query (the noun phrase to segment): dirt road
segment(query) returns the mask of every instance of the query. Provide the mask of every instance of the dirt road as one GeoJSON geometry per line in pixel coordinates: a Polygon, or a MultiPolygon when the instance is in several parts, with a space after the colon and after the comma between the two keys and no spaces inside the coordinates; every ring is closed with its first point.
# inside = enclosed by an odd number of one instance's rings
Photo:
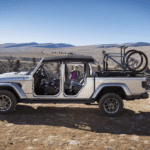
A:
{"type": "Polygon", "coordinates": [[[0,150],[15,150],[50,149],[59,149],[88,150],[101,150],[105,149],[122,150],[136,149],[142,150],[146,150],[150,149],[150,99],[145,100],[137,100],[128,102],[124,101],[124,111],[119,117],[111,118],[99,115],[98,105],[96,104],[91,105],[79,104],[18,104],[14,113],[9,115],[4,116],[0,115],[0,150]]]}

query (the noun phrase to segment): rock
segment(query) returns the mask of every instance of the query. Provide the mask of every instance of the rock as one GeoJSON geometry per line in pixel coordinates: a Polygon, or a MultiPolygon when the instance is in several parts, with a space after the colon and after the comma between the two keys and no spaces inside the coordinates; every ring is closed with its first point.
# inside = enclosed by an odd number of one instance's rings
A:
{"type": "Polygon", "coordinates": [[[5,125],[7,126],[11,126],[15,124],[11,123],[9,124],[5,125]]]}
{"type": "Polygon", "coordinates": [[[54,142],[47,139],[45,141],[44,139],[43,145],[46,146],[52,145],[54,142]]]}
{"type": "Polygon", "coordinates": [[[29,143],[31,141],[29,140],[25,140],[25,143],[29,143]]]}
{"type": "Polygon", "coordinates": [[[34,149],[34,147],[28,147],[28,149],[34,149]]]}
{"type": "Polygon", "coordinates": [[[33,139],[34,143],[35,142],[39,139],[33,139]]]}
{"type": "Polygon", "coordinates": [[[127,135],[125,134],[121,134],[118,136],[123,136],[123,137],[127,135]]]}
{"type": "Polygon", "coordinates": [[[110,139],[110,142],[114,142],[116,140],[114,139],[110,139]]]}
{"type": "Polygon", "coordinates": [[[110,146],[105,146],[105,149],[115,149],[110,146]]]}
{"type": "Polygon", "coordinates": [[[81,142],[73,140],[69,140],[69,144],[77,145],[81,145],[81,142]]]}
{"type": "Polygon", "coordinates": [[[139,141],[139,136],[133,135],[130,139],[135,141],[139,141]]]}
{"type": "Polygon", "coordinates": [[[150,141],[146,140],[145,139],[144,144],[149,144],[149,142],[150,141]]]}

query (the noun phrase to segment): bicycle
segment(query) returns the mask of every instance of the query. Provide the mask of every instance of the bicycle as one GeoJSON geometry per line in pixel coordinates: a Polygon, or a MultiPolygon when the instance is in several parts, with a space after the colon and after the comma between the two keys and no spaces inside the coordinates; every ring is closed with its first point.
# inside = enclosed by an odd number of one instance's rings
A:
{"type": "Polygon", "coordinates": [[[103,61],[103,71],[108,71],[108,59],[110,59],[116,63],[123,69],[122,72],[125,72],[127,68],[128,69],[131,71],[136,73],[141,72],[145,70],[148,64],[148,59],[147,57],[143,52],[135,50],[136,49],[129,50],[129,51],[125,53],[125,49],[129,47],[124,45],[117,48],[121,48],[121,52],[119,53],[108,53],[108,54],[104,51],[102,51],[102,52],[104,56],[103,61]],[[120,63],[116,60],[113,58],[111,57],[121,57],[121,61],[120,63]],[[145,63],[144,67],[140,68],[142,65],[144,61],[145,59],[145,63]],[[115,55],[113,56],[110,54],[120,54],[120,56],[115,55]],[[137,58],[139,58],[140,56],[140,61],[137,60],[137,58]],[[136,56],[136,58],[133,58],[133,56],[136,56]]]}

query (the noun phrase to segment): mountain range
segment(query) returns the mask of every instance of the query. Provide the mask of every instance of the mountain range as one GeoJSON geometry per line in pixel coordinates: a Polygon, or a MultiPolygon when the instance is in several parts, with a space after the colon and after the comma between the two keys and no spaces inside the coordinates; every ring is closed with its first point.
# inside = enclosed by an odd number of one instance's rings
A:
{"type": "Polygon", "coordinates": [[[116,44],[103,44],[98,47],[101,48],[106,48],[117,47],[123,45],[133,47],[137,47],[146,46],[150,46],[150,43],[142,42],[138,42],[136,43],[130,43],[116,44]]]}
{"type": "MultiPolygon", "coordinates": [[[[35,48],[58,48],[73,47],[77,47],[75,46],[70,44],[60,43],[40,43],[33,42],[29,43],[10,43],[0,44],[0,50],[5,50],[6,48],[8,49],[12,48],[12,50],[15,50],[16,47],[16,51],[18,48],[22,48],[26,49],[31,48],[37,49],[35,48]]],[[[150,43],[142,42],[139,42],[135,43],[131,43],[115,44],[101,44],[96,46],[99,48],[104,48],[119,47],[120,45],[124,45],[132,47],[150,46],[150,43]]],[[[92,46],[94,45],[90,45],[88,46],[92,46]]]]}
{"type": "Polygon", "coordinates": [[[73,47],[73,45],[62,43],[55,44],[53,43],[41,43],[41,44],[34,42],[30,42],[32,43],[17,43],[19,44],[15,43],[7,43],[3,44],[3,48],[7,48],[20,47],[27,47],[25,46],[31,47],[46,48],[56,48],[69,47],[73,47]]]}

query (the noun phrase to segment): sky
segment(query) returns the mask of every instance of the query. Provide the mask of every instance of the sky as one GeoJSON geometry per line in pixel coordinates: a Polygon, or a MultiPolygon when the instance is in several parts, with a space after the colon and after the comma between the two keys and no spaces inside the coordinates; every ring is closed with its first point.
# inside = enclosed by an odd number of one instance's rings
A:
{"type": "Polygon", "coordinates": [[[9,43],[28,43],[32,42],[43,43],[62,43],[71,44],[75,46],[95,45],[104,44],[118,44],[127,43],[142,42],[146,42],[150,43],[150,0],[24,0],[26,1],[18,0],[0,0],[0,44],[9,43]]]}

